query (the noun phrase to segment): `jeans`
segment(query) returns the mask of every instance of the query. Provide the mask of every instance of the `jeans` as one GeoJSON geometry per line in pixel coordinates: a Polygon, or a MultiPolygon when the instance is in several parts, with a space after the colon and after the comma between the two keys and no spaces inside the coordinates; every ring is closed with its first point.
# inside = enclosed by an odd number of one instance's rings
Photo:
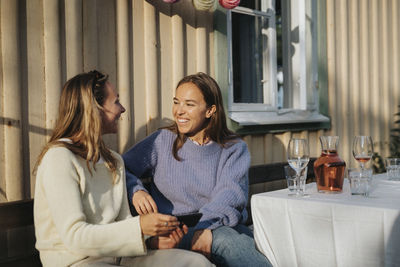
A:
{"type": "MultiPolygon", "coordinates": [[[[250,267],[255,266],[259,267],[264,266],[270,267],[272,265],[267,258],[256,249],[252,233],[249,228],[240,224],[234,227],[222,226],[216,229],[212,230],[212,254],[211,259],[213,263],[220,267],[230,266],[231,267],[250,267]]],[[[191,246],[191,242],[194,232],[194,228],[189,228],[189,232],[184,237],[180,243],[179,248],[190,250],[191,246]]]]}

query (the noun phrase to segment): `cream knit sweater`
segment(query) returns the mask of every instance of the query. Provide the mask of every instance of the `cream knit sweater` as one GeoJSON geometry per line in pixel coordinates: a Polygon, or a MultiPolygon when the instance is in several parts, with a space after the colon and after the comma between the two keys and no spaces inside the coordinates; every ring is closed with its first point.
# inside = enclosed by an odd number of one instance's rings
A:
{"type": "Polygon", "coordinates": [[[118,159],[117,173],[118,177],[116,184],[112,184],[112,174],[106,167],[104,163],[97,163],[91,175],[84,159],[74,154],[65,147],[53,147],[45,155],[37,171],[34,206],[35,231],[37,240],[36,247],[40,252],[40,256],[43,266],[67,266],[78,262],[88,257],[123,256],[135,256],[147,254],[140,225],[139,217],[131,217],[128,205],[125,183],[124,165],[120,156],[113,151],[113,155],[118,159]]]}

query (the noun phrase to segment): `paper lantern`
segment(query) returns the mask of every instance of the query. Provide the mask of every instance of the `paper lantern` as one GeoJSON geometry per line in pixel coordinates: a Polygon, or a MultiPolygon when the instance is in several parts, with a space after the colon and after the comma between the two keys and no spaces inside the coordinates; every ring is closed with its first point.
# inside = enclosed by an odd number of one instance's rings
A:
{"type": "Polygon", "coordinates": [[[202,11],[206,11],[212,9],[215,3],[215,0],[193,0],[193,4],[196,9],[202,11]]]}
{"type": "Polygon", "coordinates": [[[223,7],[227,9],[231,9],[234,8],[239,5],[240,1],[241,0],[219,0],[219,4],[223,7]]]}

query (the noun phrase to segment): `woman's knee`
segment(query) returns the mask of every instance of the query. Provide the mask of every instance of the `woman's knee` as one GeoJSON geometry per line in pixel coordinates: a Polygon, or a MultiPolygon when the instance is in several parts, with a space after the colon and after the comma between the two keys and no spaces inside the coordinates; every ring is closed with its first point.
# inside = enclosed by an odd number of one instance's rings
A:
{"type": "Polygon", "coordinates": [[[237,239],[239,234],[237,231],[230,227],[226,226],[222,226],[212,231],[213,237],[212,245],[213,247],[230,246],[234,244],[237,239]]]}
{"type": "Polygon", "coordinates": [[[213,250],[218,250],[222,249],[226,247],[231,249],[236,247],[239,249],[244,246],[248,246],[254,244],[254,239],[250,236],[247,235],[247,233],[243,233],[239,232],[233,228],[227,226],[223,226],[213,230],[213,245],[212,243],[213,250]]]}

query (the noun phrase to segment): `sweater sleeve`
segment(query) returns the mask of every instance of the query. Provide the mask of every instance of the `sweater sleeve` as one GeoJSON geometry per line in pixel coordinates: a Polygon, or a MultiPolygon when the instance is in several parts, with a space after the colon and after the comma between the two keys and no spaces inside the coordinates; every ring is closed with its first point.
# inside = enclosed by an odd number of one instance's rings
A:
{"type": "Polygon", "coordinates": [[[89,256],[133,256],[146,254],[146,247],[143,241],[140,224],[139,217],[134,217],[124,220],[107,224],[97,225],[88,223],[83,209],[80,188],[80,171],[74,160],[74,155],[68,149],[62,148],[55,148],[48,151],[42,161],[39,172],[41,171],[40,178],[42,181],[41,185],[46,198],[51,218],[60,237],[66,247],[72,252],[89,256]]]}
{"type": "Polygon", "coordinates": [[[125,169],[123,161],[120,155],[119,154],[115,156],[117,156],[119,160],[119,163],[123,166],[120,168],[121,172],[121,181],[123,184],[123,197],[122,199],[124,200],[121,206],[121,207],[120,211],[116,220],[118,221],[127,219],[132,217],[129,207],[127,196],[125,173],[125,169]]]}
{"type": "Polygon", "coordinates": [[[134,193],[141,190],[148,192],[143,185],[142,181],[138,178],[143,178],[153,176],[154,172],[154,167],[156,164],[156,151],[155,144],[157,136],[159,135],[161,131],[157,131],[146,138],[131,148],[125,153],[123,155],[124,165],[125,163],[126,176],[127,192],[129,201],[129,205],[132,205],[131,200],[134,193]]]}
{"type": "Polygon", "coordinates": [[[215,229],[223,225],[230,226],[234,226],[247,218],[243,218],[243,211],[246,206],[248,198],[248,169],[250,165],[250,157],[247,146],[244,142],[239,142],[225,149],[223,156],[221,158],[220,164],[218,172],[217,183],[211,195],[211,201],[202,207],[200,211],[203,215],[200,222],[196,225],[195,229],[215,229]]]}

